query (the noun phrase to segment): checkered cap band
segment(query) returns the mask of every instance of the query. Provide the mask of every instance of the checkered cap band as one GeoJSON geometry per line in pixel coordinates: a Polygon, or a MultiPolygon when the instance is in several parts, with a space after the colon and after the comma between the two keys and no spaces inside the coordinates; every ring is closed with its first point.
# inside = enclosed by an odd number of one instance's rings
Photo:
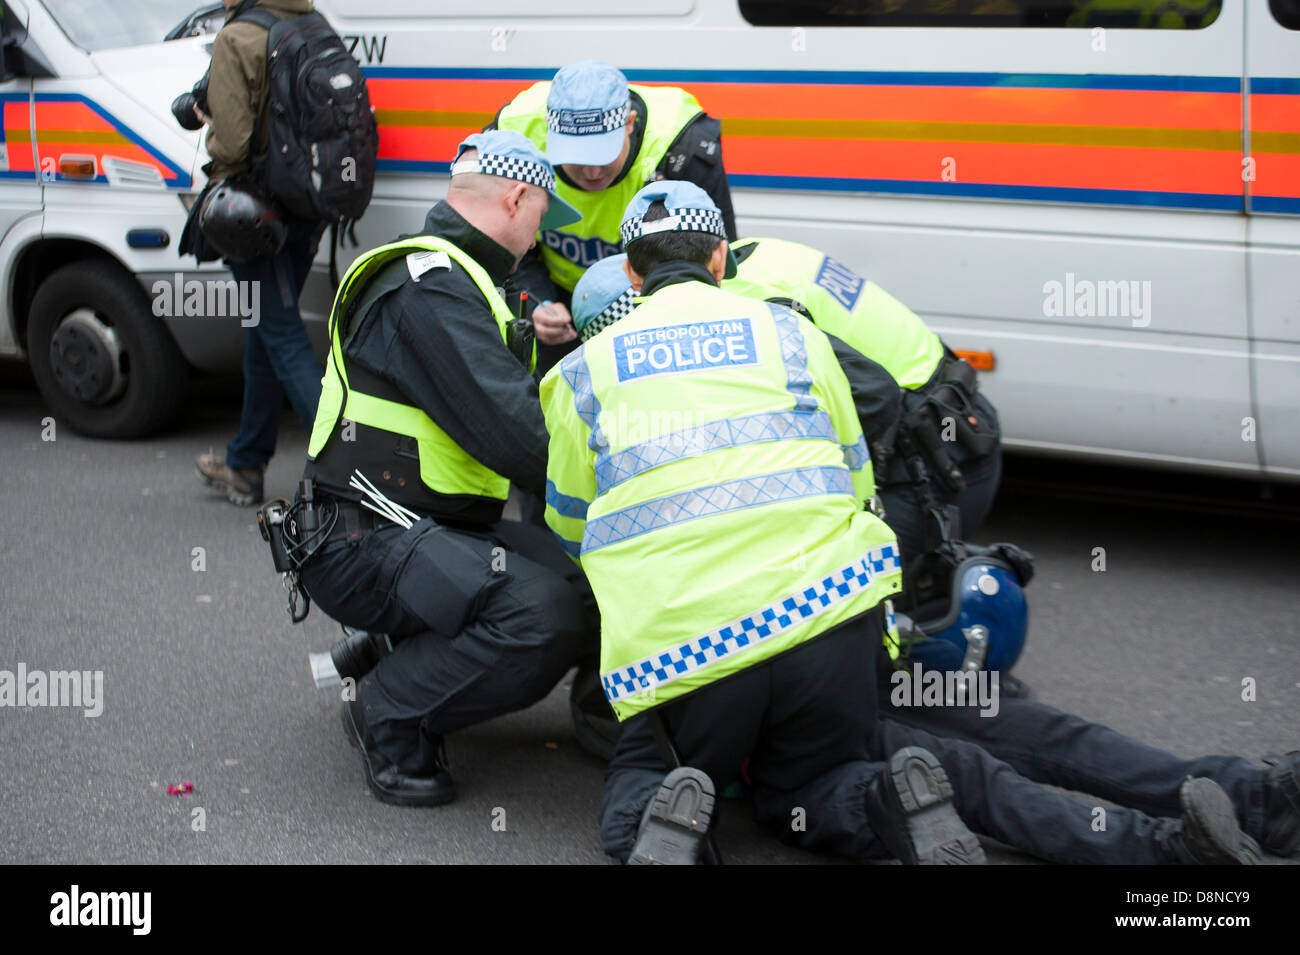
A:
{"type": "Polygon", "coordinates": [[[668,217],[647,223],[643,221],[643,216],[635,216],[623,222],[620,229],[622,241],[625,246],[634,240],[649,235],[670,231],[691,231],[712,234],[725,239],[726,231],[721,213],[716,210],[688,209],[667,209],[668,217]]]}
{"type": "Polygon", "coordinates": [[[627,102],[613,110],[586,109],[582,110],[562,109],[547,111],[547,131],[576,136],[608,133],[625,126],[631,108],[627,102]]]}
{"type": "Polygon", "coordinates": [[[580,339],[585,342],[603,330],[631,313],[635,307],[633,301],[637,293],[633,289],[629,288],[609,305],[597,316],[580,330],[580,339]]]}
{"type": "Polygon", "coordinates": [[[556,182],[553,172],[544,165],[524,159],[496,155],[479,152],[477,160],[465,160],[456,162],[452,169],[452,175],[463,172],[475,172],[512,179],[535,185],[554,194],[556,182]]]}

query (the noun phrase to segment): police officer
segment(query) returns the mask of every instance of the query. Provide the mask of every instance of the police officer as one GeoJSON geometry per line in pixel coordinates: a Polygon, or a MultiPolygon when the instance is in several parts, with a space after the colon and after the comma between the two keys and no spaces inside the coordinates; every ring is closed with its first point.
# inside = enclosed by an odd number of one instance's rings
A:
{"type": "Polygon", "coordinates": [[[354,263],[342,284],[331,318],[331,349],[304,476],[315,483],[315,506],[322,522],[338,511],[326,543],[302,566],[301,582],[318,605],[341,624],[388,634],[396,645],[358,685],[356,699],[343,707],[344,732],[362,751],[368,786],[384,802],[433,806],[455,798],[442,738],[452,731],[529,705],[544,696],[582,653],[594,652],[594,622],[583,599],[581,576],[545,530],[500,520],[511,482],[539,495],[545,484],[545,431],[532,372],[533,342],[519,333],[497,288],[544,228],[572,223],[578,214],[555,195],[552,166],[528,140],[513,131],[473,134],[460,145],[445,200],[432,208],[420,234],[371,251],[354,263]],[[353,485],[356,470],[389,500],[419,517],[408,529],[361,506],[369,497],[353,485]]]}
{"type": "MultiPolygon", "coordinates": [[[[1233,802],[1219,782],[1241,795],[1258,796],[1241,786],[1240,767],[1224,758],[1184,761],[1037,704],[1020,710],[1021,715],[1056,713],[1056,722],[1039,724],[1055,743],[1047,749],[1030,732],[1020,734],[1021,753],[998,751],[1012,766],[967,738],[952,738],[927,717],[932,709],[897,705],[893,662],[882,651],[876,665],[881,718],[873,723],[866,751],[868,759],[889,760],[882,768],[887,780],[917,769],[935,779],[941,792],[950,793],[958,815],[971,829],[1051,862],[1103,864],[1250,864],[1261,858],[1258,844],[1237,825],[1233,802]],[[1147,752],[1145,765],[1157,770],[1169,789],[1155,805],[1130,788],[1115,786],[1115,773],[1126,773],[1120,754],[1140,747],[1147,752]],[[1016,771],[1033,760],[1056,767],[1057,784],[1102,795],[1122,805],[1108,810],[1106,827],[1097,830],[1092,804],[1046,788],[1016,771]],[[1097,738],[1093,745],[1078,747],[1070,741],[1071,730],[1097,738]]],[[[588,353],[612,349],[616,361],[641,362],[645,323],[628,320],[639,300],[624,267],[626,256],[616,256],[595,265],[581,279],[573,295],[574,320],[588,353]]],[[[606,432],[594,468],[619,475],[626,473],[625,458],[649,467],[708,450],[709,436],[762,437],[733,421],[721,427],[714,421],[700,431],[678,430],[626,451],[608,452],[618,437],[606,432]]],[[[1300,796],[1295,775],[1300,753],[1279,762],[1265,787],[1267,811],[1276,816],[1265,845],[1282,847],[1300,840],[1300,796]]],[[[996,726],[999,714],[972,701],[970,706],[955,705],[933,708],[944,720],[996,726]]],[[[820,844],[832,848],[854,845],[852,822],[841,815],[820,818],[820,844]]],[[[890,799],[898,797],[898,785],[876,783],[868,790],[871,821],[891,817],[890,799]]],[[[569,537],[585,530],[564,516],[582,509],[556,492],[550,519],[559,532],[569,537]]],[[[683,774],[669,779],[660,801],[708,792],[703,778],[683,774]]],[[[655,808],[642,834],[671,836],[680,826],[665,808],[655,808]]],[[[629,823],[626,816],[616,818],[605,842],[616,850],[629,823]]],[[[679,561],[688,556],[679,540],[659,545],[679,561]]],[[[607,789],[606,816],[618,812],[620,791],[607,789]]],[[[916,862],[916,846],[904,840],[896,855],[916,862]]],[[[605,421],[638,423],[630,412],[611,417],[606,403],[605,421]]],[[[718,768],[726,781],[737,775],[737,763],[718,768]]],[[[770,524],[755,516],[754,531],[763,537],[770,524]]],[[[655,755],[644,739],[642,758],[649,765],[655,755]]],[[[636,532],[644,517],[621,518],[636,532]]],[[[611,771],[609,786],[631,786],[611,771]]],[[[661,275],[652,271],[645,287],[653,290],[661,275]]],[[[629,760],[621,748],[614,768],[629,760]]],[[[1018,701],[1002,699],[1001,707],[1014,707],[1018,701]]],[[[635,722],[628,722],[628,735],[637,732],[635,722]]],[[[759,807],[771,812],[769,796],[759,807]]],[[[560,366],[569,370],[577,354],[560,366]]],[[[592,560],[584,558],[584,566],[593,573],[592,560]]],[[[543,382],[544,395],[555,372],[543,382]]]]}
{"type": "MultiPolygon", "coordinates": [[[[549,302],[532,313],[539,341],[548,346],[566,345],[577,338],[565,302],[584,269],[621,248],[618,224],[630,199],[645,183],[660,179],[692,181],[706,191],[722,214],[728,237],[736,236],[728,182],[722,162],[720,123],[704,113],[694,96],[678,88],[629,85],[623,73],[607,63],[591,60],[567,65],[550,81],[535,84],[500,110],[493,126],[520,131],[547,154],[557,169],[557,193],[583,214],[578,224],[542,230],[537,254],[526,259],[512,285],[529,292],[536,302],[549,302]]],[[[543,368],[552,363],[544,357],[543,368]]]]}
{"type": "Polygon", "coordinates": [[[975,370],[946,347],[913,311],[846,265],[807,246],[785,239],[746,239],[735,246],[739,274],[723,287],[749,296],[785,303],[809,316],[819,328],[885,368],[901,388],[902,414],[895,429],[871,443],[886,518],[896,533],[906,562],[940,544],[940,530],[930,513],[933,508],[955,507],[957,515],[948,514],[947,533],[955,538],[970,538],[985,521],[992,507],[1001,476],[1000,430],[995,408],[976,388],[975,370]]]}
{"type": "Polygon", "coordinates": [[[630,280],[646,298],[620,325],[571,353],[542,380],[542,402],[550,434],[546,518],[587,574],[602,610],[600,680],[624,730],[606,778],[600,831],[606,852],[634,862],[694,862],[710,818],[718,773],[727,781],[750,754],[759,822],[805,847],[861,858],[892,853],[910,861],[981,861],[982,849],[945,799],[940,768],[927,754],[908,754],[905,772],[885,774],[867,758],[867,739],[874,731],[873,648],[881,643],[885,600],[898,590],[901,572],[894,535],[862,505],[872,494],[871,464],[846,381],[825,335],[787,309],[722,292],[716,284],[735,272],[721,213],[699,186],[660,181],[637,192],[621,222],[630,280]],[[651,719],[661,717],[685,764],[669,773],[651,719]]]}

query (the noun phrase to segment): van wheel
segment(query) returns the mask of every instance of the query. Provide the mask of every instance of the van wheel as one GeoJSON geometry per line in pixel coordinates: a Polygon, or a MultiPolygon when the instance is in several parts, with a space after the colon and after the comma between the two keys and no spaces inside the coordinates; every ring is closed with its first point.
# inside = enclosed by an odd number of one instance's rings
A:
{"type": "Polygon", "coordinates": [[[188,367],[167,330],[152,312],[148,298],[136,280],[115,264],[101,261],[83,261],[60,268],[47,277],[37,291],[30,308],[27,339],[27,353],[39,390],[56,416],[82,435],[106,438],[134,438],[152,433],[171,421],[184,396],[188,379],[188,367]]]}

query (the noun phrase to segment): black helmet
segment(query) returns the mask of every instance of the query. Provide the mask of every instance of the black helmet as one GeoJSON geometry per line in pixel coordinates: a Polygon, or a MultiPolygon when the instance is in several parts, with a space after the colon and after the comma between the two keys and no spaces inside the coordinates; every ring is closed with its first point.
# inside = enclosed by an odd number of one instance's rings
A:
{"type": "Polygon", "coordinates": [[[266,199],[242,184],[228,180],[217,184],[208,191],[200,211],[199,222],[203,235],[211,245],[226,258],[237,263],[245,263],[255,259],[273,256],[283,247],[287,234],[287,228],[279,211],[266,199]]]}

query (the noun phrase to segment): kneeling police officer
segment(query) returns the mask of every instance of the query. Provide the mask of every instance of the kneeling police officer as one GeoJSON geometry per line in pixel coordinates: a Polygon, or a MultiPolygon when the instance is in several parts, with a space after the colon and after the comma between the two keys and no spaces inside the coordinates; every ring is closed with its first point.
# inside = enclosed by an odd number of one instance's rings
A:
{"type": "Polygon", "coordinates": [[[344,732],[362,749],[368,785],[380,800],[407,805],[437,805],[456,796],[442,747],[445,734],[529,705],[543,697],[584,652],[594,651],[594,622],[580,573],[543,529],[500,520],[511,482],[536,495],[545,489],[546,435],[532,372],[535,349],[527,328],[513,320],[497,288],[533,244],[538,227],[571,223],[578,214],[555,195],[553,169],[542,153],[516,132],[497,131],[472,135],[459,146],[446,198],[429,212],[423,232],[363,254],[344,278],[331,318],[331,348],[304,477],[314,483],[313,500],[323,518],[337,512],[325,542],[300,568],[301,585],[326,613],[347,626],[388,634],[395,646],[357,686],[356,700],[343,705],[344,732]],[[377,499],[387,513],[417,518],[399,523],[372,511],[377,499]]]}

